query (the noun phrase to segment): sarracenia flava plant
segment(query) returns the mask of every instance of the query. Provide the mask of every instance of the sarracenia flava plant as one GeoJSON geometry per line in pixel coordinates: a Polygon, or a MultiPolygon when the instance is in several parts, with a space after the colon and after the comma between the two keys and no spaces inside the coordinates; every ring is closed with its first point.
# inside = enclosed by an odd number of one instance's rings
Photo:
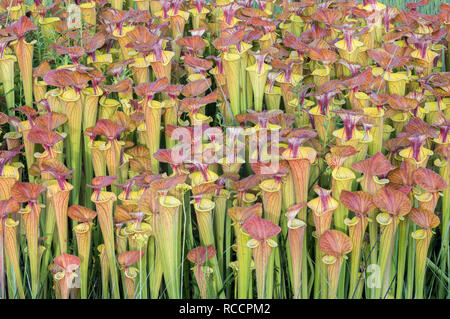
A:
{"type": "Polygon", "coordinates": [[[118,177],[114,176],[101,176],[93,178],[92,185],[87,185],[95,190],[91,197],[91,201],[95,203],[98,220],[104,241],[106,255],[111,281],[112,297],[116,299],[120,298],[118,274],[115,251],[114,238],[113,210],[114,204],[118,197],[112,192],[101,190],[110,185],[118,177]]]}
{"type": "Polygon", "coordinates": [[[20,212],[24,226],[27,240],[28,253],[30,264],[30,268],[32,292],[32,297],[37,299],[38,295],[40,257],[39,250],[39,219],[43,205],[38,202],[39,196],[45,189],[44,187],[38,184],[34,184],[21,182],[16,182],[11,190],[12,197],[17,201],[21,203],[26,203],[26,206],[20,210],[20,212]]]}
{"type": "Polygon", "coordinates": [[[376,291],[375,298],[384,298],[389,286],[390,276],[389,276],[392,260],[395,241],[399,222],[409,213],[412,207],[410,199],[401,191],[393,189],[390,189],[385,186],[373,195],[373,202],[381,212],[376,216],[376,220],[380,225],[380,250],[378,258],[378,263],[380,267],[381,281],[381,288],[377,288],[376,291]]]}
{"type": "Polygon", "coordinates": [[[70,218],[79,223],[73,227],[77,240],[78,255],[80,259],[80,268],[81,298],[85,300],[88,296],[88,279],[89,263],[91,251],[92,231],[92,220],[98,216],[96,212],[80,205],[74,205],[69,207],[67,213],[70,218]]]}
{"type": "Polygon", "coordinates": [[[333,299],[337,299],[337,292],[342,263],[347,256],[345,255],[352,251],[352,241],[347,235],[337,230],[327,230],[319,237],[319,247],[323,254],[322,261],[327,267],[329,289],[328,290],[328,298],[333,299]]]}
{"type": "Polygon", "coordinates": [[[186,257],[194,264],[193,270],[200,293],[201,299],[208,299],[208,290],[211,290],[210,283],[210,279],[213,269],[205,264],[208,260],[214,257],[216,253],[213,244],[208,246],[200,246],[191,250],[186,257]]]}
{"type": "Polygon", "coordinates": [[[277,247],[277,243],[273,239],[281,230],[281,228],[270,221],[262,218],[256,215],[254,215],[247,219],[243,226],[243,230],[252,238],[247,242],[247,246],[252,249],[252,252],[255,263],[257,283],[258,298],[261,299],[266,298],[266,281],[268,272],[273,272],[275,269],[269,269],[268,264],[274,247],[277,247]]]}

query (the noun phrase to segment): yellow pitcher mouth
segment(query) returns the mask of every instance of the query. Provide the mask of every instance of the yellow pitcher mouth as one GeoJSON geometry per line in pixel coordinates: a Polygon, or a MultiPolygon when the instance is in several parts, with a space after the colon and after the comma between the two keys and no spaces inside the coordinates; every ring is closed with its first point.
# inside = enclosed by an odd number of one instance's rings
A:
{"type": "Polygon", "coordinates": [[[344,221],[345,225],[349,226],[347,227],[352,227],[357,225],[360,221],[360,219],[355,216],[355,217],[351,218],[353,219],[345,218],[344,221]]]}
{"type": "Polygon", "coordinates": [[[367,107],[363,109],[363,110],[365,114],[371,117],[379,118],[384,116],[384,111],[383,109],[379,109],[376,107],[367,107]]]}
{"type": "Polygon", "coordinates": [[[15,220],[11,218],[7,218],[5,222],[5,226],[8,227],[17,227],[19,225],[19,221],[15,221],[15,220]]]}
{"type": "Polygon", "coordinates": [[[86,233],[90,231],[91,227],[92,226],[88,223],[79,223],[78,225],[74,226],[73,230],[77,233],[80,234],[86,233]]]}
{"type": "Polygon", "coordinates": [[[265,74],[271,70],[272,70],[272,66],[269,65],[265,63],[263,63],[263,65],[262,69],[260,73],[258,73],[258,65],[256,64],[254,64],[246,68],[246,70],[252,74],[252,73],[255,74],[256,72],[256,76],[260,76],[264,74],[265,74]]]}
{"type": "Polygon", "coordinates": [[[84,89],[83,88],[82,92],[84,95],[89,96],[96,96],[94,97],[102,96],[104,92],[103,91],[101,88],[97,88],[97,93],[94,93],[94,89],[92,87],[88,87],[84,89]]]}
{"type": "Polygon", "coordinates": [[[330,73],[330,69],[327,67],[323,68],[316,68],[312,73],[312,75],[317,76],[324,77],[329,75],[330,73]]]}
{"type": "Polygon", "coordinates": [[[342,181],[354,179],[356,178],[356,176],[352,170],[348,168],[344,167],[340,167],[333,170],[332,173],[333,178],[338,181],[342,181]]]}
{"type": "Polygon", "coordinates": [[[125,37],[127,33],[132,31],[136,28],[133,26],[124,26],[122,29],[122,34],[119,33],[120,30],[115,29],[113,32],[113,36],[119,38],[125,37]]]}
{"type": "Polygon", "coordinates": [[[276,192],[280,190],[281,188],[281,187],[280,183],[278,183],[273,179],[269,179],[262,181],[259,185],[259,186],[262,191],[271,192],[276,192]]]}
{"type": "Polygon", "coordinates": [[[203,6],[201,13],[200,11],[200,14],[196,8],[190,9],[188,10],[190,14],[195,15],[193,16],[198,15],[204,15],[209,13],[210,11],[210,10],[204,7],[203,6]]]}
{"type": "Polygon", "coordinates": [[[3,178],[12,178],[18,181],[20,177],[18,169],[16,167],[8,165],[5,165],[3,168],[2,174],[0,177],[3,178]]]}
{"type": "Polygon", "coordinates": [[[64,190],[61,190],[60,186],[56,183],[48,186],[47,189],[48,195],[51,197],[60,192],[65,191],[71,191],[73,188],[73,186],[67,182],[64,182],[64,190]]]}
{"type": "MultiPolygon", "coordinates": [[[[312,101],[305,99],[303,103],[302,107],[305,108],[309,109],[315,105],[316,104],[312,101]]],[[[294,99],[289,102],[290,107],[291,106],[296,107],[300,104],[299,103],[298,99],[294,99]]],[[[281,90],[280,88],[280,92],[281,94],[281,90]]],[[[267,95],[267,92],[266,93],[267,95]]]]}
{"type": "Polygon", "coordinates": [[[383,79],[387,81],[393,81],[391,82],[398,81],[408,81],[409,79],[406,73],[400,72],[392,73],[392,72],[388,74],[386,73],[384,74],[383,79]]]}
{"type": "Polygon", "coordinates": [[[87,59],[87,63],[90,64],[101,64],[99,65],[107,64],[111,64],[113,61],[112,54],[108,54],[96,54],[96,61],[93,61],[91,56],[88,56],[87,59]]]}
{"type": "Polygon", "coordinates": [[[191,180],[191,184],[193,187],[205,183],[214,182],[218,179],[218,175],[212,171],[208,169],[206,173],[207,173],[207,178],[206,182],[201,172],[199,171],[194,172],[189,175],[189,176],[191,180]]]}
{"type": "Polygon", "coordinates": [[[119,194],[118,199],[122,201],[138,202],[138,201],[142,195],[143,191],[143,189],[142,189],[138,191],[133,191],[129,192],[127,200],[126,197],[126,192],[124,191],[119,194]]]}
{"type": "Polygon", "coordinates": [[[411,53],[411,57],[417,59],[425,61],[428,63],[432,63],[434,60],[439,54],[435,52],[428,49],[424,58],[422,58],[419,50],[416,50],[411,53]]]}
{"type": "Polygon", "coordinates": [[[321,201],[320,197],[316,197],[308,202],[308,207],[318,216],[324,215],[325,214],[336,209],[339,205],[339,202],[334,199],[335,198],[330,197],[327,201],[327,207],[325,210],[324,208],[321,201]]]}
{"type": "Polygon", "coordinates": [[[376,219],[379,224],[382,225],[386,226],[392,223],[392,218],[389,214],[384,212],[377,215],[376,219]]]}
{"type": "Polygon", "coordinates": [[[80,95],[76,93],[76,91],[72,88],[68,88],[70,89],[66,89],[60,97],[63,100],[67,102],[72,102],[76,101],[80,99],[80,95]]]}
{"type": "Polygon", "coordinates": [[[39,18],[38,23],[42,25],[47,25],[54,24],[62,20],[58,17],[50,17],[42,18],[40,15],[39,18]]]}
{"type": "Polygon", "coordinates": [[[2,56],[4,57],[0,59],[1,60],[11,60],[15,62],[17,61],[17,60],[16,56],[12,55],[11,55],[6,54],[2,56]]]}
{"type": "Polygon", "coordinates": [[[430,150],[424,147],[421,147],[418,160],[417,162],[413,157],[413,151],[411,147],[409,147],[400,151],[399,154],[402,158],[406,158],[414,160],[417,164],[419,164],[426,160],[428,157],[434,154],[433,151],[430,150]]]}
{"type": "Polygon", "coordinates": [[[331,265],[335,263],[336,263],[337,259],[335,256],[329,255],[325,255],[324,257],[323,255],[322,261],[327,265],[331,265]]]}
{"type": "Polygon", "coordinates": [[[284,74],[281,74],[276,78],[276,82],[281,83],[290,84],[294,86],[298,85],[303,78],[303,76],[298,74],[292,74],[290,83],[287,81],[284,74]]]}
{"type": "Polygon", "coordinates": [[[175,53],[171,51],[165,51],[165,49],[162,53],[162,57],[161,61],[157,60],[156,61],[156,57],[154,53],[150,53],[145,59],[150,63],[153,63],[160,62],[165,66],[169,64],[172,59],[175,55],[175,53]]]}
{"type": "Polygon", "coordinates": [[[99,194],[98,200],[96,199],[97,197],[97,192],[93,192],[92,196],[91,197],[91,201],[95,203],[104,203],[110,201],[110,200],[115,201],[117,200],[117,196],[114,193],[105,191],[100,191],[99,194]]]}
{"type": "Polygon", "coordinates": [[[296,218],[288,222],[288,224],[287,225],[289,229],[296,229],[307,226],[306,225],[306,223],[296,218]]]}
{"type": "Polygon", "coordinates": [[[298,157],[294,158],[291,150],[289,149],[285,150],[282,154],[282,158],[283,158],[287,160],[304,159],[308,159],[312,164],[316,159],[317,155],[317,151],[314,149],[310,147],[299,147],[297,156],[298,157]]]}
{"type": "Polygon", "coordinates": [[[421,240],[426,238],[426,231],[422,229],[419,229],[411,233],[411,237],[416,240],[421,240]]]}
{"type": "Polygon", "coordinates": [[[170,196],[160,196],[159,199],[159,204],[163,206],[169,208],[179,207],[181,204],[181,203],[176,197],[170,196]]]}
{"type": "Polygon", "coordinates": [[[431,193],[427,192],[423,192],[423,193],[414,194],[414,198],[418,200],[420,202],[429,202],[433,199],[433,195],[431,193]]]}
{"type": "Polygon", "coordinates": [[[209,212],[213,210],[215,206],[215,203],[209,199],[203,197],[199,203],[195,203],[195,209],[200,212],[209,212]]]}
{"type": "Polygon", "coordinates": [[[350,52],[348,49],[347,44],[345,40],[341,40],[335,43],[336,48],[347,51],[347,52],[352,53],[354,52],[364,45],[363,43],[355,39],[352,39],[352,44],[351,42],[352,48],[352,49],[350,52]]]}

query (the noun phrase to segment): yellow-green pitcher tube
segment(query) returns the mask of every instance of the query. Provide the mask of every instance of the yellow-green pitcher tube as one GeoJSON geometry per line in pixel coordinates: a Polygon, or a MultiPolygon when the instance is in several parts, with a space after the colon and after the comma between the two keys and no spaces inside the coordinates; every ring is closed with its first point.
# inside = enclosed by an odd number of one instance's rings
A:
{"type": "Polygon", "coordinates": [[[248,74],[253,92],[254,100],[254,105],[253,109],[256,111],[261,112],[263,109],[264,92],[267,79],[268,73],[272,68],[271,66],[264,63],[261,72],[259,72],[257,63],[246,68],[248,74]]]}
{"type": "Polygon", "coordinates": [[[97,247],[97,250],[99,254],[101,272],[102,288],[102,298],[105,299],[109,299],[110,295],[109,290],[109,267],[108,260],[105,247],[105,244],[102,244],[97,247]]]}
{"type": "MultiPolygon", "coordinates": [[[[134,0],[134,2],[136,5],[137,10],[144,10],[149,11],[150,7],[150,0],[134,0]]],[[[131,5],[129,5],[133,2],[129,1],[128,0],[129,6],[130,7],[134,7],[131,5]]]]}
{"type": "Polygon", "coordinates": [[[384,74],[383,79],[387,82],[388,90],[389,94],[397,94],[401,96],[405,96],[406,94],[406,85],[409,80],[409,79],[406,73],[398,72],[395,73],[391,72],[389,74],[387,73],[384,74]]]}
{"type": "Polygon", "coordinates": [[[20,211],[25,230],[27,242],[27,250],[29,258],[30,264],[31,279],[32,295],[33,300],[37,298],[39,287],[39,247],[38,243],[39,233],[39,219],[42,207],[39,203],[32,203],[32,206],[28,205],[20,211]]]}
{"type": "MultiPolygon", "coordinates": [[[[45,285],[48,272],[48,268],[52,252],[51,247],[53,241],[54,231],[56,226],[56,222],[54,210],[51,199],[50,198],[48,192],[46,192],[45,203],[45,207],[46,211],[45,214],[45,222],[44,233],[42,234],[45,239],[42,243],[45,248],[44,254],[42,258],[41,266],[40,285],[45,285]]],[[[53,184],[57,183],[57,181],[53,179],[52,180],[44,181],[42,185],[47,187],[53,184]]]]}
{"type": "MultiPolygon", "coordinates": [[[[178,117],[178,105],[177,100],[175,100],[169,99],[171,100],[166,100],[162,102],[162,106],[164,109],[164,124],[167,129],[167,125],[177,125],[178,117]]],[[[175,141],[169,137],[167,135],[165,138],[165,148],[170,149],[175,145],[175,141]]]]}
{"type": "MultiPolygon", "coordinates": [[[[286,212],[289,208],[295,204],[295,196],[294,183],[292,178],[292,174],[289,169],[288,174],[284,178],[282,185],[281,183],[282,189],[282,212],[286,212]]],[[[288,227],[286,215],[282,214],[280,223],[281,225],[281,232],[284,239],[288,234],[288,227]]],[[[292,263],[288,263],[289,271],[289,276],[291,284],[294,280],[293,275],[293,267],[292,263]]],[[[287,260],[291,260],[292,256],[289,248],[287,251],[287,260]]],[[[290,245],[288,241],[288,246],[290,245]]]]}
{"type": "Polygon", "coordinates": [[[197,29],[201,27],[201,22],[205,22],[207,14],[211,11],[210,10],[204,7],[203,7],[201,12],[198,12],[198,10],[196,8],[188,10],[192,17],[192,23],[193,29],[197,29]]]}
{"type": "Polygon", "coordinates": [[[98,119],[111,119],[114,115],[117,110],[120,106],[120,102],[114,99],[110,99],[104,96],[100,98],[98,106],[98,119]]]}
{"type": "Polygon", "coordinates": [[[134,63],[129,65],[133,73],[134,85],[136,86],[142,83],[148,82],[150,79],[149,75],[150,75],[149,71],[150,63],[145,60],[145,58],[139,57],[134,57],[134,63]]]}
{"type": "Polygon", "coordinates": [[[123,10],[123,8],[124,0],[111,0],[111,7],[117,10],[123,10]]]}
{"type": "MultiPolygon", "coordinates": [[[[96,93],[93,88],[84,88],[81,92],[83,111],[82,129],[84,133],[87,128],[95,126],[97,118],[98,108],[98,103],[99,99],[103,92],[99,87],[96,93]]],[[[94,176],[93,162],[90,144],[90,137],[83,134],[84,143],[83,164],[84,162],[85,181],[91,181],[94,176]]],[[[84,206],[92,209],[94,204],[89,200],[92,194],[92,189],[85,186],[84,190],[85,196],[84,194],[85,201],[84,206]]]]}
{"type": "Polygon", "coordinates": [[[397,275],[396,290],[395,297],[398,299],[403,299],[404,280],[406,261],[407,250],[409,230],[409,220],[404,219],[400,220],[398,230],[398,246],[399,248],[397,254],[397,275]]]}
{"type": "Polygon", "coordinates": [[[105,245],[105,251],[107,259],[109,271],[110,272],[112,289],[112,297],[115,299],[120,299],[118,273],[116,263],[114,239],[113,210],[113,206],[118,197],[112,192],[101,191],[97,200],[97,194],[94,192],[91,199],[95,204],[99,223],[104,241],[105,245]]]}
{"type": "Polygon", "coordinates": [[[383,298],[382,294],[385,294],[388,286],[389,276],[391,266],[392,258],[393,251],[395,242],[395,237],[399,223],[399,219],[396,217],[392,217],[387,213],[379,213],[376,218],[377,222],[381,225],[380,232],[381,232],[379,253],[378,260],[378,264],[380,268],[380,274],[381,278],[380,280],[382,288],[375,288],[375,298],[378,299],[383,298]]]}
{"type": "Polygon", "coordinates": [[[62,95],[63,91],[59,88],[55,88],[55,89],[50,90],[45,93],[44,98],[49,102],[50,110],[53,112],[60,113],[64,113],[64,111],[62,108],[62,102],[59,97],[62,95]]]}
{"type": "Polygon", "coordinates": [[[64,189],[61,189],[58,183],[48,186],[47,189],[48,196],[51,200],[54,211],[55,216],[59,242],[59,254],[67,253],[68,227],[68,208],[69,196],[70,192],[73,188],[71,184],[64,182],[64,189]]]}
{"type": "Polygon", "coordinates": [[[95,31],[96,21],[96,3],[94,2],[87,2],[79,5],[80,6],[82,21],[89,25],[90,28],[94,28],[95,31]]]}
{"type": "Polygon", "coordinates": [[[69,154],[70,160],[70,167],[69,168],[73,170],[72,179],[73,190],[70,196],[72,204],[79,204],[79,197],[81,182],[81,178],[82,174],[81,165],[82,160],[81,155],[81,139],[82,117],[82,107],[81,94],[77,93],[74,89],[67,89],[60,97],[67,118],[68,136],[67,140],[70,145],[70,150],[69,154]]]}
{"type": "Polygon", "coordinates": [[[328,278],[328,299],[338,299],[337,293],[342,263],[343,259],[342,257],[338,258],[330,255],[323,255],[321,262],[326,265],[328,278]]]}
{"type": "Polygon", "coordinates": [[[361,254],[361,248],[367,226],[369,220],[365,217],[358,217],[356,216],[351,219],[347,218],[344,221],[347,226],[349,230],[349,236],[352,242],[351,262],[350,269],[350,284],[348,294],[348,299],[359,299],[358,290],[362,287],[365,282],[360,279],[358,283],[358,279],[360,274],[361,254]]]}
{"type": "Polygon", "coordinates": [[[81,279],[80,277],[81,291],[81,299],[88,299],[88,275],[89,269],[88,269],[90,257],[91,240],[92,232],[92,227],[91,223],[80,223],[74,227],[73,230],[75,233],[77,241],[78,256],[81,262],[80,265],[81,279]]]}
{"type": "Polygon", "coordinates": [[[180,298],[180,270],[179,266],[181,261],[181,256],[178,255],[178,251],[177,244],[180,238],[178,238],[179,220],[179,207],[181,206],[181,202],[173,196],[165,196],[159,198],[160,208],[160,213],[153,216],[154,230],[157,245],[161,256],[164,278],[166,285],[169,298],[180,298]]]}
{"type": "Polygon", "coordinates": [[[161,252],[156,245],[155,240],[155,236],[151,236],[149,239],[148,248],[148,257],[149,271],[150,299],[159,299],[159,292],[163,276],[163,266],[162,261],[161,252]]]}
{"type": "Polygon", "coordinates": [[[47,84],[43,81],[39,81],[37,77],[33,78],[33,91],[34,101],[40,101],[45,98],[45,96],[47,89],[47,84]]]}
{"type": "Polygon", "coordinates": [[[6,113],[10,116],[14,116],[15,99],[14,90],[15,83],[14,82],[14,64],[17,60],[16,56],[10,55],[4,55],[0,60],[0,64],[1,78],[3,86],[3,90],[6,101],[7,111],[6,113]]]}
{"type": "Polygon", "coordinates": [[[18,229],[19,221],[16,221],[11,218],[7,218],[5,221],[5,226],[4,230],[5,234],[5,243],[6,253],[8,257],[9,262],[11,263],[12,271],[14,275],[15,285],[16,285],[20,300],[21,299],[25,299],[25,295],[23,287],[21,271],[19,259],[19,247],[17,239],[18,237],[18,229]]]}
{"type": "Polygon", "coordinates": [[[416,247],[415,260],[415,299],[423,299],[425,275],[427,259],[427,255],[431,239],[433,235],[432,230],[428,229],[429,230],[419,228],[419,229],[411,233],[412,238],[416,239],[415,249],[416,247]]]}
{"type": "Polygon", "coordinates": [[[326,143],[334,130],[335,124],[333,120],[332,122],[331,115],[330,111],[326,116],[321,114],[318,106],[317,106],[310,108],[309,114],[313,115],[316,130],[318,134],[319,139],[322,143],[326,143]]]}
{"type": "Polygon", "coordinates": [[[134,267],[129,267],[128,269],[124,270],[123,271],[123,275],[125,279],[125,283],[126,289],[127,299],[135,299],[136,281],[138,277],[139,273],[138,269],[134,267]]]}
{"type": "Polygon", "coordinates": [[[363,109],[364,113],[370,117],[375,124],[370,131],[372,136],[372,141],[368,147],[368,154],[371,156],[378,152],[381,152],[383,143],[384,123],[384,111],[379,109],[375,107],[368,107],[363,109]]]}
{"type": "Polygon", "coordinates": [[[9,165],[4,165],[2,175],[0,175],[0,200],[7,200],[11,198],[11,189],[16,182],[16,181],[20,181],[20,176],[19,172],[17,168],[9,165]]]}
{"type": "Polygon", "coordinates": [[[166,77],[170,84],[171,78],[172,63],[171,62],[175,55],[175,53],[171,51],[163,51],[161,60],[156,60],[156,56],[152,53],[149,54],[145,59],[149,62],[154,74],[156,78],[157,79],[166,77]]]}
{"type": "Polygon", "coordinates": [[[155,101],[151,101],[150,105],[145,106],[145,121],[148,141],[149,145],[148,146],[150,151],[152,170],[153,174],[158,174],[159,170],[159,162],[154,158],[154,154],[159,150],[160,140],[160,133],[162,106],[160,102],[155,101]]]}
{"type": "Polygon", "coordinates": [[[241,59],[239,54],[233,53],[223,53],[223,62],[224,70],[227,81],[227,86],[229,94],[230,100],[231,109],[234,117],[239,114],[241,114],[240,88],[241,86],[240,79],[241,59]]]}
{"type": "MultiPolygon", "coordinates": [[[[103,149],[105,157],[106,165],[108,172],[109,176],[119,176],[119,165],[121,150],[124,142],[114,139],[107,142],[103,149]]],[[[112,190],[117,196],[120,192],[120,189],[116,186],[112,185],[112,190]]]]}
{"type": "Polygon", "coordinates": [[[102,141],[94,141],[93,143],[89,142],[89,147],[91,151],[93,168],[95,176],[106,176],[106,161],[105,152],[104,150],[106,146],[106,142],[102,141]]]}
{"type": "MultiPolygon", "coordinates": [[[[262,193],[264,218],[269,220],[276,225],[279,225],[280,221],[282,202],[282,192],[281,185],[273,179],[267,179],[259,184],[262,193]]],[[[274,285],[275,277],[274,267],[280,269],[280,249],[275,249],[268,263],[266,278],[266,298],[273,298],[274,288],[277,288],[277,292],[279,292],[281,283],[281,278],[279,275],[276,279],[278,284],[274,285]]],[[[273,239],[278,243],[278,236],[273,239]]],[[[282,274],[279,271],[278,274],[282,274]]]]}
{"type": "MultiPolygon", "coordinates": [[[[443,191],[442,202],[442,207],[441,230],[441,258],[440,269],[445,272],[449,266],[448,262],[449,246],[449,230],[450,208],[450,186],[449,186],[443,191]]],[[[439,168],[439,174],[444,178],[448,185],[450,185],[450,163],[443,158],[434,160],[434,165],[439,168]]],[[[439,297],[443,299],[447,292],[445,290],[444,284],[441,284],[439,292],[439,297]]]]}
{"type": "Polygon", "coordinates": [[[281,93],[281,88],[277,86],[273,86],[273,87],[272,91],[269,91],[269,87],[270,86],[266,85],[264,94],[265,100],[266,105],[268,110],[279,109],[280,109],[281,98],[282,92],[281,93]]]}
{"type": "Polygon", "coordinates": [[[227,201],[229,197],[229,191],[225,189],[221,189],[219,194],[215,194],[214,198],[215,204],[214,223],[215,245],[217,252],[219,268],[220,269],[222,278],[224,277],[224,254],[225,246],[224,248],[225,230],[225,224],[227,209],[227,201]]]}
{"type": "MultiPolygon", "coordinates": [[[[200,235],[200,240],[203,246],[214,245],[214,232],[213,211],[215,207],[215,203],[210,200],[204,197],[199,203],[194,204],[198,227],[200,235]]],[[[211,260],[212,267],[215,273],[216,293],[222,290],[223,286],[221,274],[218,263],[217,256],[214,256],[211,260]]],[[[223,290],[218,297],[225,298],[223,290]]]]}
{"type": "Polygon", "coordinates": [[[332,175],[332,197],[338,201],[339,205],[336,210],[334,214],[334,224],[336,229],[344,233],[347,233],[347,226],[344,221],[348,216],[348,209],[339,201],[340,197],[343,190],[350,191],[352,190],[352,184],[356,176],[352,170],[348,168],[344,167],[340,167],[333,170],[332,175]]]}
{"type": "Polygon", "coordinates": [[[36,39],[29,43],[23,38],[13,42],[12,43],[18,62],[24,90],[25,101],[27,106],[32,107],[33,105],[33,90],[32,71],[33,49],[36,39]]]}
{"type": "Polygon", "coordinates": [[[293,221],[287,223],[288,229],[289,257],[290,262],[292,271],[291,270],[292,276],[292,290],[294,299],[301,299],[301,280],[303,252],[303,244],[305,233],[306,228],[306,224],[298,219],[293,219],[293,221]]]}
{"type": "MultiPolygon", "coordinates": [[[[237,220],[233,220],[234,232],[236,237],[238,274],[237,275],[237,299],[246,299],[250,298],[250,294],[251,272],[250,268],[251,262],[252,253],[251,249],[247,246],[247,242],[252,238],[243,231],[241,223],[237,220]]],[[[232,208],[228,210],[228,212],[231,218],[230,212],[232,208]]]]}
{"type": "MultiPolygon", "coordinates": [[[[118,29],[114,30],[113,35],[117,40],[119,44],[121,50],[122,58],[126,60],[126,59],[130,59],[130,49],[126,47],[129,42],[130,44],[131,40],[130,38],[126,36],[127,33],[133,30],[134,30],[134,26],[124,26],[122,29],[121,35],[118,29]]],[[[116,0],[119,1],[124,1],[122,0],[116,0]]]]}
{"type": "Polygon", "coordinates": [[[255,263],[256,273],[257,291],[257,295],[258,299],[264,299],[268,298],[266,289],[267,275],[269,261],[272,254],[273,248],[277,247],[277,244],[273,241],[269,240],[270,244],[265,241],[263,242],[258,242],[252,239],[247,242],[247,246],[252,247],[252,253],[255,263]]]}
{"type": "MultiPolygon", "coordinates": [[[[292,153],[289,149],[282,153],[284,159],[288,161],[291,170],[294,183],[296,200],[296,204],[307,203],[310,169],[313,162],[314,164],[317,154],[317,153],[313,148],[307,147],[300,147],[298,152],[299,154],[296,158],[292,157],[292,153]]],[[[303,207],[299,213],[299,219],[306,222],[306,207],[303,207]]]]}
{"type": "Polygon", "coordinates": [[[55,29],[56,25],[62,20],[58,17],[49,17],[45,18],[39,17],[38,22],[43,36],[46,41],[54,41],[57,34],[55,29]]]}
{"type": "Polygon", "coordinates": [[[35,144],[33,143],[28,140],[28,135],[31,130],[31,126],[30,122],[27,120],[19,123],[19,133],[21,133],[22,134],[25,152],[25,156],[28,170],[32,165],[34,161],[34,154],[35,144]]]}
{"type": "Polygon", "coordinates": [[[142,299],[147,299],[148,282],[147,277],[147,261],[148,241],[152,231],[152,228],[150,224],[146,222],[141,222],[139,226],[136,222],[127,226],[127,231],[129,228],[131,233],[128,237],[134,241],[136,247],[132,250],[142,251],[145,253],[136,264],[139,271],[139,276],[137,279],[138,284],[136,288],[135,298],[142,299]]]}
{"type": "MultiPolygon", "coordinates": [[[[296,159],[292,155],[292,151],[288,149],[289,150],[284,151],[282,155],[284,159],[288,161],[292,174],[293,181],[294,181],[296,204],[307,203],[310,170],[311,166],[315,161],[317,153],[314,149],[307,147],[299,147],[299,155],[296,159]]],[[[307,240],[304,240],[304,244],[303,251],[304,251],[302,265],[302,298],[308,298],[309,293],[308,290],[308,282],[307,247],[307,240]]],[[[307,223],[306,206],[299,211],[298,218],[303,222],[307,223]]]]}

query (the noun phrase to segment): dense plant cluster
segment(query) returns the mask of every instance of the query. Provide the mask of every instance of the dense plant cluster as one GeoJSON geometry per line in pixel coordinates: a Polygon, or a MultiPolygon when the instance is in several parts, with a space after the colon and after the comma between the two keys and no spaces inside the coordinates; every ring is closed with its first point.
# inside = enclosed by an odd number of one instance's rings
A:
{"type": "Polygon", "coordinates": [[[42,1],[0,0],[0,116],[2,149],[0,153],[0,293],[2,298],[338,298],[449,298],[450,139],[450,74],[445,71],[449,61],[450,6],[442,3],[437,14],[427,15],[419,12],[429,1],[406,3],[403,10],[371,0],[356,1],[196,0],[148,0],[42,1]]]}

